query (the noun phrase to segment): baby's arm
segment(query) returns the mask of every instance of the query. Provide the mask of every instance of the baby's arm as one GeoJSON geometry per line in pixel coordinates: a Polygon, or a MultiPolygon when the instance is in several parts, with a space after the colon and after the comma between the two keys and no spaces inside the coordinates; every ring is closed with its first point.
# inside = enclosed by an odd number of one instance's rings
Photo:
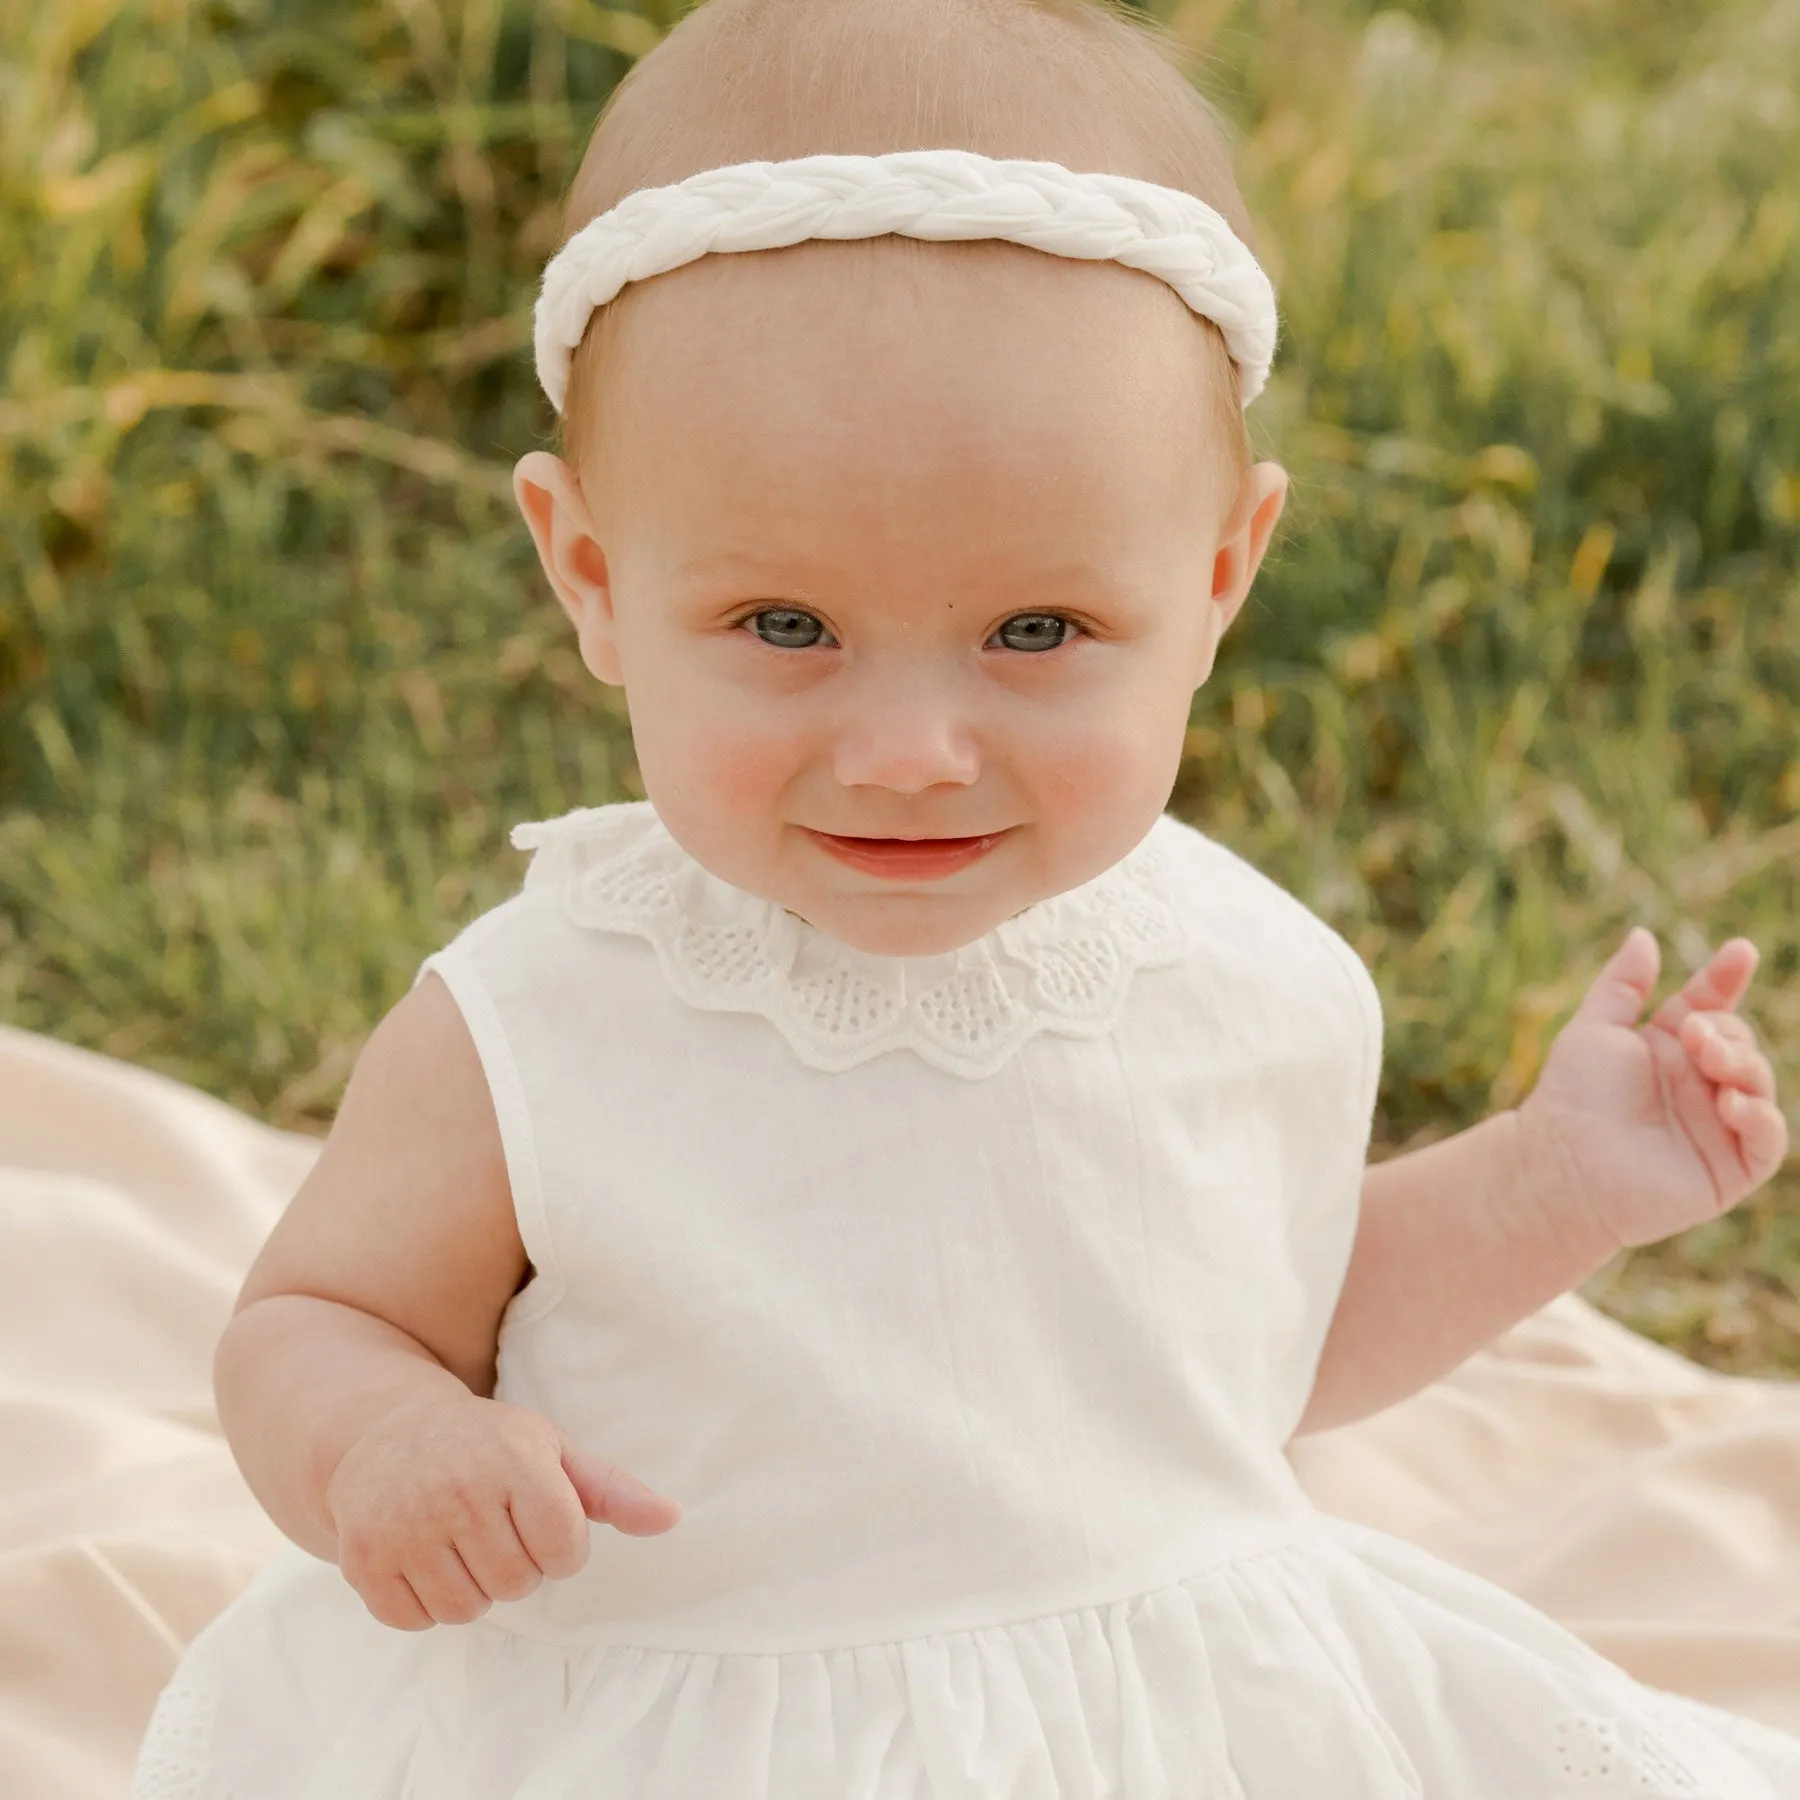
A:
{"type": "Polygon", "coordinates": [[[250,1269],[214,1358],[218,1415],[246,1481],[274,1522],[299,1546],[339,1565],[383,1622],[410,1629],[529,1591],[544,1574],[569,1575],[587,1558],[586,1515],[636,1530],[666,1530],[672,1501],[627,1497],[628,1478],[568,1442],[548,1418],[492,1399],[499,1320],[529,1266],[517,1230],[497,1121],[475,1048],[453,998],[433,973],[381,1022],[363,1049],[325,1148],[250,1269]],[[409,1560],[454,1608],[418,1607],[403,1571],[409,1560]]]}
{"type": "Polygon", "coordinates": [[[1561,1169],[1541,1162],[1516,1110],[1499,1112],[1460,1134],[1370,1167],[1364,1180],[1355,1246],[1307,1408],[1294,1435],[1345,1425],[1407,1397],[1454,1369],[1493,1338],[1599,1271],[1619,1248],[1618,1241],[1553,1203],[1561,1169]]]}
{"type": "Polygon", "coordinates": [[[1517,1110],[1501,1112],[1460,1135],[1372,1167],[1365,1174],[1357,1238],[1308,1406],[1296,1434],[1345,1424],[1407,1397],[1453,1369],[1497,1335],[1592,1275],[1622,1248],[1660,1241],[1729,1210],[1770,1177],[1785,1157],[1788,1139],[1771,1066],[1737,1009],[1758,960],[1749,940],[1732,938],[1640,1027],[1661,966],[1654,936],[1638,926],[1608,962],[1553,1045],[1534,1090],[1517,1110]]]}
{"type": "Polygon", "coordinates": [[[335,1561],[337,1537],[322,1495],[344,1451],[381,1414],[406,1401],[492,1394],[498,1319],[525,1272],[496,1121],[478,1059],[449,990],[433,975],[411,992],[375,1029],[355,1065],[330,1137],[250,1269],[214,1358],[215,1391],[221,1423],[247,1481],[274,1522],[302,1548],[335,1561]]]}

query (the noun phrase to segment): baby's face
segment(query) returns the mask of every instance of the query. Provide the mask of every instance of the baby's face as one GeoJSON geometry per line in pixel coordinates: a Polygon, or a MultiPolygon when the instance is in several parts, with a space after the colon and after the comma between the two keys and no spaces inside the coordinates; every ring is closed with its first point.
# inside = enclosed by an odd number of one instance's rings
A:
{"type": "Polygon", "coordinates": [[[520,463],[520,499],[593,674],[624,687],[644,789],[676,840],[712,872],[868,952],[930,955],[968,943],[1024,907],[1090,879],[1133,848],[1166,805],[1191,705],[1279,514],[1286,476],[1263,463],[1240,488],[1205,424],[1201,329],[1172,292],[1143,274],[982,243],[949,258],[874,242],[709,257],[634,291],[605,365],[604,407],[581,487],[541,451],[520,463]],[[980,839],[952,854],[846,841],[980,839]]]}

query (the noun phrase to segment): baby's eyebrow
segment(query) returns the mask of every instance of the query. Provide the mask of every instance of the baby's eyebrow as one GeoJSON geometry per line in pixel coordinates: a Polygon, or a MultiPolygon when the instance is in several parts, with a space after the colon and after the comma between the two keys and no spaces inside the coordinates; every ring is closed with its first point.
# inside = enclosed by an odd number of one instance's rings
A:
{"type": "MultiPolygon", "coordinates": [[[[826,590],[841,590],[845,584],[844,573],[832,565],[816,563],[802,556],[775,558],[740,551],[716,551],[692,555],[675,566],[675,578],[699,580],[728,577],[773,580],[801,597],[815,585],[826,590]]],[[[1084,591],[1098,602],[1129,602],[1132,590],[1085,561],[1080,559],[1041,568],[1028,568],[984,583],[992,597],[1003,600],[1009,593],[1027,600],[1046,588],[1067,595],[1084,591]]]]}
{"type": "Polygon", "coordinates": [[[1019,577],[1015,585],[1019,587],[1053,587],[1061,591],[1088,590],[1096,599],[1117,601],[1128,596],[1126,589],[1084,559],[1033,570],[1019,577]]]}
{"type": "Polygon", "coordinates": [[[732,575],[789,579],[796,576],[808,578],[841,579],[839,572],[826,565],[815,564],[802,557],[775,558],[737,551],[717,551],[687,557],[675,567],[674,573],[677,578],[705,578],[732,575]]]}

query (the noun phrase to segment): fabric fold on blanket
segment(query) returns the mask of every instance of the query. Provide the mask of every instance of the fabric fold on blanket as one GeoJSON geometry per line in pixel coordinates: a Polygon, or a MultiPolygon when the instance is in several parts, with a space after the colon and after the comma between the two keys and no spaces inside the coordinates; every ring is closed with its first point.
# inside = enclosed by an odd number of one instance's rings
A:
{"type": "MultiPolygon", "coordinates": [[[[0,1794],[25,1800],[122,1800],[140,1733],[181,1649],[285,1543],[244,1482],[219,1431],[211,1397],[211,1355],[250,1260],[317,1155],[318,1140],[273,1129],[190,1087],[131,1064],[0,1026],[0,1794]]],[[[1293,1442],[1289,1459],[1323,1510],[1401,1536],[1540,1607],[1640,1680],[1800,1733],[1800,1383],[1719,1376],[1632,1333],[1569,1294],[1506,1333],[1433,1387],[1364,1421],[1293,1442]]]]}

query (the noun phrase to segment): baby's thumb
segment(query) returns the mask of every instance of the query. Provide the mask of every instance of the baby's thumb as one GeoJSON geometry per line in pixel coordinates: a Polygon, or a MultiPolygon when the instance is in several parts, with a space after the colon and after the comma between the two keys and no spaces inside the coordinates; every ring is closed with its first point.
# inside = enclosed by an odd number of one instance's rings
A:
{"type": "Polygon", "coordinates": [[[678,1503],[656,1492],[622,1468],[580,1448],[564,1436],[561,1462],[587,1517],[633,1535],[650,1535],[666,1531],[679,1520],[682,1510],[678,1503]]]}
{"type": "Polygon", "coordinates": [[[1660,973],[1660,954],[1654,934],[1640,925],[1630,930],[1620,948],[1603,967],[1577,1009],[1575,1017],[1588,1022],[1629,1026],[1637,1023],[1660,973]]]}

